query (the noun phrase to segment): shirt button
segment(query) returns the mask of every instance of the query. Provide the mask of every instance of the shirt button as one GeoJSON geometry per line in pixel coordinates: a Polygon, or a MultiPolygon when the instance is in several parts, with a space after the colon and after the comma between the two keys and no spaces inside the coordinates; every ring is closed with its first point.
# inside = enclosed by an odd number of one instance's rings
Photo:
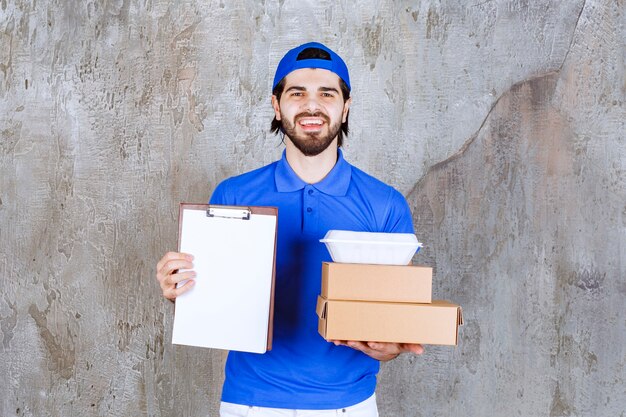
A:
{"type": "Polygon", "coordinates": [[[310,207],[308,207],[307,210],[308,213],[311,213],[312,212],[312,208],[310,207]]]}
{"type": "Polygon", "coordinates": [[[308,192],[309,195],[311,195],[315,192],[311,189],[309,189],[308,192]]]}

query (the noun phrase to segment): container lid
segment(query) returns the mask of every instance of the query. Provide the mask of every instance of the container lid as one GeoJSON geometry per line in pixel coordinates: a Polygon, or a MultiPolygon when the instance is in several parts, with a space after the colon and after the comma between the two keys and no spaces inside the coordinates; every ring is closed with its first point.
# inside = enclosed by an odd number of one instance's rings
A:
{"type": "Polygon", "coordinates": [[[341,230],[329,230],[320,242],[325,243],[345,243],[368,244],[401,245],[417,245],[417,249],[422,247],[422,243],[418,242],[417,238],[414,234],[408,233],[392,233],[370,232],[361,232],[341,230]]]}

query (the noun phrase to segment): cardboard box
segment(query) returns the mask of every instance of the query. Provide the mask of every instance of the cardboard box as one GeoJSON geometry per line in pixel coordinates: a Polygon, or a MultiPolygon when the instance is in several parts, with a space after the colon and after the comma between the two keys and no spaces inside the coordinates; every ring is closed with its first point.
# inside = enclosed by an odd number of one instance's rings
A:
{"type": "Polygon", "coordinates": [[[330,300],[377,301],[420,303],[430,303],[432,291],[432,268],[422,266],[394,265],[353,264],[324,262],[322,266],[322,283],[321,296],[330,300]]]}
{"type": "Polygon", "coordinates": [[[434,345],[456,345],[458,336],[458,326],[463,324],[462,312],[460,306],[446,301],[434,301],[430,304],[395,303],[363,301],[329,300],[320,296],[317,303],[317,313],[319,317],[318,331],[327,340],[347,340],[429,344],[434,345]]]}

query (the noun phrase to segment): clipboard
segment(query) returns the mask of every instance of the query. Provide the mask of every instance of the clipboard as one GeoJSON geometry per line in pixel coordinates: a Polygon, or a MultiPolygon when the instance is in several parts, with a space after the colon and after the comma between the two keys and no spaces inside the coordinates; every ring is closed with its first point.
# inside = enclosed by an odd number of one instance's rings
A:
{"type": "Polygon", "coordinates": [[[192,254],[196,275],[194,287],[176,298],[172,343],[176,344],[257,353],[264,353],[272,347],[277,223],[278,208],[272,207],[247,207],[181,203],[179,211],[179,251],[192,254]]]}

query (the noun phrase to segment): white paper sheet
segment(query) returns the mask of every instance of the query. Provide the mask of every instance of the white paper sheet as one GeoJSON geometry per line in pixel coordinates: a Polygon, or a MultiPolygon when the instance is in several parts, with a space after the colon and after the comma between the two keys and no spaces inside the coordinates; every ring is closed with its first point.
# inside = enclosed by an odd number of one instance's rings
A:
{"type": "Polygon", "coordinates": [[[194,269],[197,273],[195,287],[178,297],[176,301],[172,344],[178,344],[259,353],[264,353],[267,347],[275,245],[276,223],[277,217],[272,215],[252,214],[249,220],[206,216],[206,210],[183,209],[180,251],[194,255],[194,269]]]}

